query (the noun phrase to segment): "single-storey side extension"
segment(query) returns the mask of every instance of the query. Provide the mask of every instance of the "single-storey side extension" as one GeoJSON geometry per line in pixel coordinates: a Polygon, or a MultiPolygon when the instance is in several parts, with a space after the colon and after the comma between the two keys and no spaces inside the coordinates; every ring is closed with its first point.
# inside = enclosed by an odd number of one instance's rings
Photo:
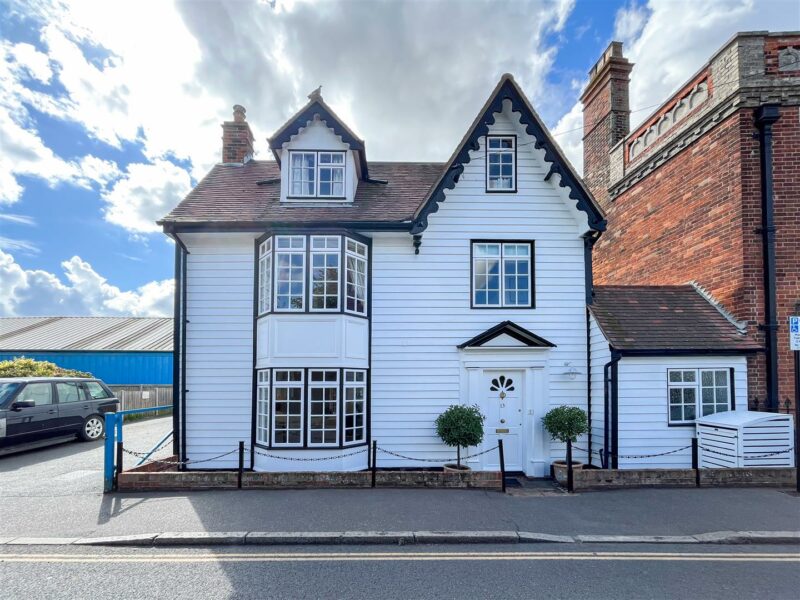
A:
{"type": "Polygon", "coordinates": [[[589,321],[591,380],[591,433],[588,441],[593,451],[593,464],[603,463],[612,468],[683,468],[692,466],[691,445],[696,433],[695,419],[721,412],[747,409],[747,357],[764,349],[753,340],[702,290],[692,285],[673,286],[595,286],[593,301],[589,308],[589,321]]]}

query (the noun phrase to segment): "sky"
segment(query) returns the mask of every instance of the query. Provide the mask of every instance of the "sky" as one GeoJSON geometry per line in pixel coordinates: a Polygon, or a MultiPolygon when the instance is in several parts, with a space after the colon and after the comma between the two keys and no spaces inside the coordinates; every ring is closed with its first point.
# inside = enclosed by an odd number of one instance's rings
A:
{"type": "Polygon", "coordinates": [[[794,0],[464,0],[418,1],[242,0],[225,2],[0,0],[0,316],[67,315],[170,315],[172,306],[174,245],[154,222],[169,212],[220,157],[220,123],[231,118],[233,104],[243,104],[255,136],[256,158],[270,159],[266,139],[305,103],[307,94],[321,84],[326,102],[366,141],[370,160],[444,161],[450,155],[502,73],[512,72],[578,171],[582,167],[580,94],[589,70],[612,39],[623,41],[626,55],[635,63],[631,84],[632,128],[686,81],[737,31],[800,29],[800,4],[794,0]]]}

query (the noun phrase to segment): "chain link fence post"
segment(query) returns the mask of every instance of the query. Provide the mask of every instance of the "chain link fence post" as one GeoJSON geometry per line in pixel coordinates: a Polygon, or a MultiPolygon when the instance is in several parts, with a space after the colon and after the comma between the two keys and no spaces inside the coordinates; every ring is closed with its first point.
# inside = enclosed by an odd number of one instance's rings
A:
{"type": "Polygon", "coordinates": [[[696,487],[700,487],[699,455],[698,448],[698,438],[692,438],[691,452],[692,458],[692,468],[695,473],[695,483],[696,487]]]}
{"type": "Polygon", "coordinates": [[[377,459],[377,441],[373,439],[372,446],[371,471],[371,487],[374,488],[376,487],[376,473],[377,467],[376,463],[377,459]]]}
{"type": "Polygon", "coordinates": [[[498,443],[499,460],[501,475],[501,489],[504,494],[506,491],[505,466],[503,440],[499,438],[498,443]]]}
{"type": "Polygon", "coordinates": [[[572,494],[574,490],[573,471],[572,450],[572,443],[571,439],[567,439],[566,446],[567,475],[567,491],[572,494]]]}
{"type": "Polygon", "coordinates": [[[244,464],[244,441],[239,441],[238,450],[238,467],[237,486],[238,490],[242,488],[242,483],[244,464]]]}

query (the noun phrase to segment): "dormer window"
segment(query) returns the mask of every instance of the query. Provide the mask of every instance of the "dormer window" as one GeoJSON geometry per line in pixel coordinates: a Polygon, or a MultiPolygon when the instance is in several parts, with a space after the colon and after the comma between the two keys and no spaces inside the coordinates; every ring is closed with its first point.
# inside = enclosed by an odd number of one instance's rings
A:
{"type": "Polygon", "coordinates": [[[487,192],[516,192],[516,136],[487,136],[486,188],[487,192]]]}
{"type": "Polygon", "coordinates": [[[345,152],[318,151],[290,151],[290,184],[289,197],[294,198],[308,198],[345,199],[345,152]]]}

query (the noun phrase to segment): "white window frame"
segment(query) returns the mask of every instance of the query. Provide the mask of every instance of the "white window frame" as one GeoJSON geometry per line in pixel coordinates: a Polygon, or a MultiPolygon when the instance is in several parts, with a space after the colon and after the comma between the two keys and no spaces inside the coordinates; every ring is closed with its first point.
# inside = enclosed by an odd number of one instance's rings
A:
{"type": "Polygon", "coordinates": [[[501,192],[512,193],[517,191],[517,149],[516,136],[512,135],[488,135],[486,138],[486,179],[485,183],[487,192],[501,192]],[[511,161],[510,166],[511,170],[510,181],[510,187],[493,187],[492,182],[495,181],[499,182],[506,178],[502,174],[503,165],[502,156],[511,156],[511,161]],[[496,176],[490,176],[490,167],[493,156],[498,156],[500,170],[500,174],[496,176]],[[511,148],[491,148],[491,142],[496,140],[501,142],[506,141],[511,141],[511,148]]]}
{"type": "MultiPolygon", "coordinates": [[[[723,367],[687,368],[671,368],[667,370],[667,416],[669,425],[687,425],[694,424],[697,418],[720,412],[726,412],[732,410],[732,387],[734,383],[730,368],[723,367]],[[694,389],[695,403],[695,419],[685,419],[672,419],[671,389],[694,389]],[[726,406],[725,410],[717,410],[717,406],[721,404],[716,402],[716,390],[724,387],[720,385],[716,385],[716,372],[724,372],[727,384],[726,406]],[[704,389],[711,389],[715,398],[713,412],[705,414],[703,410],[704,403],[702,398],[704,389]],[[694,376],[694,382],[681,381],[677,382],[671,381],[671,374],[676,372],[692,372],[694,376]],[[702,383],[703,373],[712,373],[714,384],[710,387],[702,383]]],[[[683,402],[682,407],[687,406],[683,402]]],[[[684,409],[681,416],[685,414],[684,409]]]]}
{"type": "MultiPolygon", "coordinates": [[[[287,193],[287,200],[298,199],[342,200],[346,199],[347,189],[346,183],[347,173],[347,160],[346,151],[338,150],[289,150],[289,179],[287,193]],[[294,193],[293,186],[294,182],[294,170],[297,168],[305,171],[311,169],[314,177],[313,184],[313,193],[294,193]],[[323,194],[321,190],[321,173],[323,169],[331,170],[331,193],[323,194]],[[304,166],[294,167],[293,163],[296,156],[302,156],[304,161],[307,156],[314,156],[314,168],[304,166]],[[341,182],[334,181],[334,171],[341,173],[341,182]],[[334,184],[341,183],[341,193],[334,193],[334,184]],[[340,163],[330,160],[333,155],[340,156],[342,159],[340,163]],[[330,159],[322,163],[323,155],[330,159]]],[[[304,184],[312,182],[301,177],[300,181],[301,187],[305,188],[304,184]]]]}
{"type": "Polygon", "coordinates": [[[275,263],[273,289],[274,287],[273,302],[274,312],[304,312],[306,305],[306,235],[280,235],[275,237],[275,245],[274,249],[275,263]],[[301,282],[302,286],[300,295],[301,303],[301,307],[291,307],[291,300],[294,296],[291,292],[291,284],[296,283],[291,277],[291,272],[289,280],[285,281],[279,279],[280,269],[280,257],[283,255],[288,255],[290,264],[289,269],[295,268],[299,268],[301,275],[301,282]],[[279,291],[281,283],[289,283],[289,308],[280,308],[278,300],[280,295],[279,291]],[[291,267],[292,256],[301,256],[302,260],[300,267],[291,267]],[[284,240],[290,240],[288,248],[281,248],[281,242],[284,240]],[[301,240],[300,245],[295,245],[295,240],[301,240]]]}
{"type": "MultiPolygon", "coordinates": [[[[339,369],[310,369],[308,373],[308,413],[306,422],[307,442],[307,447],[339,447],[339,434],[340,424],[339,407],[341,402],[340,393],[339,369]],[[324,423],[322,428],[312,428],[312,421],[314,417],[313,405],[318,404],[324,405],[330,401],[325,399],[323,395],[323,400],[313,400],[312,389],[329,390],[334,390],[335,394],[335,412],[333,415],[335,419],[335,426],[333,430],[335,435],[335,440],[332,442],[312,442],[312,433],[321,431],[324,439],[325,432],[332,430],[325,428],[324,423]],[[314,381],[314,374],[323,372],[323,381],[314,381]],[[334,381],[327,381],[325,374],[335,374],[334,381]]],[[[323,414],[320,416],[323,420],[330,415],[325,414],[323,408],[323,414]]]]}
{"type": "Polygon", "coordinates": [[[316,189],[318,198],[344,199],[346,192],[345,184],[346,170],[346,159],[345,152],[341,151],[318,151],[316,160],[317,168],[317,185],[316,189]],[[331,172],[331,193],[327,194],[322,194],[322,173],[323,169],[329,169],[331,172]],[[329,160],[324,163],[322,159],[326,154],[328,157],[341,156],[342,160],[340,163],[329,160]],[[341,182],[336,182],[333,175],[335,171],[341,172],[341,182]],[[341,193],[334,193],[334,184],[341,183],[341,193]]]}
{"type": "Polygon", "coordinates": [[[367,376],[367,372],[364,370],[352,369],[344,369],[344,380],[343,384],[344,394],[342,400],[343,437],[342,446],[348,446],[360,444],[366,442],[367,428],[368,397],[367,376]],[[363,389],[362,412],[348,411],[348,402],[352,402],[354,406],[358,400],[355,397],[355,392],[352,400],[348,400],[349,391],[358,389],[363,389]],[[360,415],[362,418],[362,426],[355,426],[355,418],[360,415]],[[348,416],[353,416],[353,427],[347,427],[347,420],[348,416]],[[349,431],[353,433],[354,439],[349,441],[347,440],[349,431]],[[355,436],[356,432],[360,433],[360,437],[355,436]]]}
{"type": "Polygon", "coordinates": [[[339,312],[341,304],[342,288],[342,269],[341,236],[317,236],[310,236],[310,256],[308,270],[308,275],[310,284],[309,289],[310,296],[308,305],[310,312],[339,312]],[[316,281],[314,277],[314,255],[322,255],[327,263],[328,256],[335,256],[337,262],[335,283],[337,287],[336,297],[336,307],[327,309],[327,300],[330,296],[327,292],[327,285],[335,281],[327,279],[327,266],[323,268],[325,277],[322,281],[323,287],[323,292],[321,296],[315,293],[314,286],[316,281]],[[320,297],[323,301],[323,308],[314,308],[314,299],[320,297]],[[324,241],[321,248],[315,248],[315,242],[324,241]],[[329,244],[335,239],[335,245],[329,244]]]}
{"type": "Polygon", "coordinates": [[[345,238],[345,245],[344,308],[344,312],[364,316],[368,314],[369,272],[369,254],[367,245],[351,238],[345,238]],[[350,265],[352,258],[354,265],[363,265],[363,311],[357,310],[358,295],[358,291],[361,286],[357,285],[358,268],[351,269],[350,265]],[[349,275],[352,271],[354,274],[353,283],[354,295],[350,295],[350,280],[349,275]],[[348,300],[353,299],[353,309],[348,309],[348,300]]]}
{"type": "MultiPolygon", "coordinates": [[[[272,447],[284,447],[288,448],[297,447],[303,447],[303,443],[305,432],[305,387],[304,370],[295,368],[273,369],[271,416],[270,424],[272,447]],[[300,389],[300,413],[298,414],[288,412],[288,404],[299,401],[289,401],[287,392],[287,411],[286,415],[287,421],[285,428],[277,429],[276,424],[277,413],[275,407],[277,402],[276,398],[278,389],[300,389]],[[299,431],[300,435],[299,442],[294,443],[290,442],[278,443],[276,440],[276,432],[284,430],[287,434],[287,440],[291,431],[299,431]],[[300,372],[300,381],[278,381],[278,373],[284,373],[300,372]],[[298,416],[300,425],[299,429],[289,428],[289,417],[298,416]]],[[[290,379],[289,375],[286,379],[290,379]]]]}
{"type": "Polygon", "coordinates": [[[271,417],[270,369],[257,370],[257,408],[256,431],[256,442],[265,445],[269,445],[269,437],[271,426],[271,417]]]}
{"type": "MultiPolygon", "coordinates": [[[[476,308],[498,308],[521,309],[534,308],[534,275],[533,271],[534,249],[532,241],[511,241],[495,240],[485,241],[477,240],[472,242],[472,262],[471,267],[472,289],[471,307],[476,308]],[[520,273],[507,274],[507,267],[512,263],[527,262],[527,274],[521,274],[528,277],[528,301],[524,303],[506,303],[506,283],[506,276],[514,276],[515,284],[520,273]],[[488,283],[489,271],[488,265],[496,260],[498,264],[499,276],[498,303],[489,303],[489,293],[497,288],[487,288],[483,289],[478,287],[478,280],[477,264],[485,264],[486,276],[488,283]],[[498,247],[499,254],[494,255],[488,254],[479,256],[476,252],[476,246],[498,247]],[[516,246],[525,247],[528,252],[527,256],[507,253],[510,246],[516,246]],[[487,297],[485,303],[478,303],[477,298],[478,291],[486,291],[487,297]]],[[[514,287],[514,291],[517,298],[520,292],[526,289],[514,287]]],[[[514,271],[518,271],[517,265],[514,271]]]]}
{"type": "Polygon", "coordinates": [[[260,244],[259,249],[259,267],[258,304],[258,316],[262,315],[271,311],[272,285],[272,238],[270,237],[260,244]]]}
{"type": "Polygon", "coordinates": [[[289,181],[287,193],[287,197],[302,198],[313,198],[317,196],[318,174],[318,159],[316,151],[289,151],[289,181]],[[313,193],[293,193],[294,175],[295,169],[300,169],[304,172],[310,169],[314,178],[313,182],[307,180],[302,177],[302,172],[299,182],[303,189],[305,183],[313,183],[313,193]],[[294,167],[294,159],[299,156],[302,157],[303,162],[306,156],[312,156],[314,160],[314,164],[312,168],[304,166],[294,167]]]}

